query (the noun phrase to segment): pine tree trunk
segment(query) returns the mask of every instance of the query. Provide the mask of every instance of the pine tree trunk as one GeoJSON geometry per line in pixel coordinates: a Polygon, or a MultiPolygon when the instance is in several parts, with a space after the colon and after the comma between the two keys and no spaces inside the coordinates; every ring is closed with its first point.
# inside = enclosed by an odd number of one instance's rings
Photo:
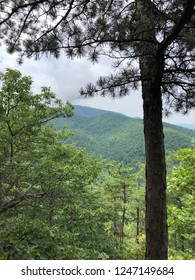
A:
{"type": "MultiPolygon", "coordinates": [[[[146,259],[158,260],[163,259],[167,259],[167,249],[168,245],[167,236],[166,209],[166,171],[164,147],[164,143],[162,119],[162,104],[160,86],[150,79],[142,81],[143,106],[144,114],[144,128],[145,142],[146,164],[146,259]]],[[[149,67],[149,63],[147,67],[149,67]]]]}
{"type": "Polygon", "coordinates": [[[140,55],[140,69],[142,85],[142,96],[143,100],[144,122],[145,147],[146,159],[146,259],[158,260],[163,259],[167,259],[168,244],[166,210],[166,170],[164,146],[163,128],[162,119],[162,107],[161,84],[164,67],[164,55],[158,53],[158,43],[156,39],[155,14],[151,0],[137,0],[136,5],[138,29],[140,41],[138,44],[138,51],[140,55]]]}

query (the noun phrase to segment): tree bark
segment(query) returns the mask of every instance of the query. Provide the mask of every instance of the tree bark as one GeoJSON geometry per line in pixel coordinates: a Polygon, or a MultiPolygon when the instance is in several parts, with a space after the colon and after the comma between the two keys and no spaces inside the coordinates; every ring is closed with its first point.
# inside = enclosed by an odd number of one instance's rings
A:
{"type": "Polygon", "coordinates": [[[162,117],[162,103],[160,86],[151,80],[143,80],[142,83],[143,108],[144,114],[144,128],[145,142],[146,164],[146,259],[158,260],[163,259],[167,259],[168,244],[166,214],[166,169],[165,160],[164,143],[162,117]]]}
{"type": "Polygon", "coordinates": [[[156,260],[167,259],[168,241],[166,211],[166,170],[164,146],[164,142],[162,116],[162,107],[161,84],[164,68],[164,54],[158,51],[159,47],[156,37],[155,20],[155,15],[156,11],[153,10],[152,2],[149,0],[137,0],[136,3],[137,19],[138,25],[139,37],[142,41],[138,46],[138,50],[140,57],[140,70],[142,86],[143,109],[144,115],[144,130],[145,142],[146,164],[146,259],[156,260]]]}

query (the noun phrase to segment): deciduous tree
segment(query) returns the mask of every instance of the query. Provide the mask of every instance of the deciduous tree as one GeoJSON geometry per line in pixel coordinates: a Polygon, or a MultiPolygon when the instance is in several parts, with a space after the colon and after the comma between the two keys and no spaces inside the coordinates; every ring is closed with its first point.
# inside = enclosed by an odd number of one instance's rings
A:
{"type": "Polygon", "coordinates": [[[44,126],[50,120],[57,117],[65,117],[73,115],[73,106],[68,102],[65,106],[59,99],[58,100],[48,87],[42,87],[40,94],[33,94],[31,91],[32,79],[29,77],[23,77],[19,71],[8,69],[5,73],[0,73],[0,136],[1,140],[0,151],[0,213],[2,213],[26,200],[33,198],[40,198],[49,194],[52,190],[49,186],[48,182],[49,178],[55,177],[55,172],[49,164],[45,159],[51,145],[66,136],[55,132],[51,126],[44,126]],[[43,180],[45,171],[49,172],[49,167],[50,169],[47,180],[43,180]],[[43,170],[41,167],[44,158],[43,170]]]}
{"type": "Polygon", "coordinates": [[[194,259],[194,240],[195,234],[194,227],[192,226],[194,217],[195,193],[195,176],[194,172],[195,162],[195,149],[186,148],[178,151],[172,155],[173,159],[178,161],[180,163],[173,167],[168,177],[168,220],[170,229],[169,233],[170,239],[170,254],[172,258],[185,259],[194,259]]]}

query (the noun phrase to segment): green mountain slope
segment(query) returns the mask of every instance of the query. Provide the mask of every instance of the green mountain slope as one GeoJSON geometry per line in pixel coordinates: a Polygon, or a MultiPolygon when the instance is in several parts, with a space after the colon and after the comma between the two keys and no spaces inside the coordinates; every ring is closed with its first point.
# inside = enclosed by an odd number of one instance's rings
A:
{"type": "MultiPolygon", "coordinates": [[[[70,139],[70,143],[74,143],[78,146],[86,148],[90,151],[103,156],[109,160],[115,160],[124,162],[125,165],[132,165],[139,161],[144,161],[144,146],[143,123],[141,119],[127,117],[127,116],[117,113],[80,106],[75,106],[75,115],[69,119],[57,119],[53,122],[58,130],[65,125],[69,127],[74,132],[74,136],[70,139]]],[[[195,131],[178,126],[164,123],[165,146],[167,150],[176,150],[180,148],[190,147],[192,139],[195,138],[195,131]]]]}

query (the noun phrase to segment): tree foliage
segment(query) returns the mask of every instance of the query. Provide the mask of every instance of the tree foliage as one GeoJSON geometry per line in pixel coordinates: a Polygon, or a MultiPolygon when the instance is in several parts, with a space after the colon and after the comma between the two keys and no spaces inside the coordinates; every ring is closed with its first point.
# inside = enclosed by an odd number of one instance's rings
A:
{"type": "Polygon", "coordinates": [[[168,195],[169,199],[168,212],[168,218],[170,230],[169,232],[170,238],[170,254],[173,259],[195,259],[194,250],[194,243],[195,231],[193,226],[194,220],[194,211],[193,211],[195,204],[195,177],[194,173],[195,161],[195,150],[192,148],[187,148],[178,151],[174,156],[180,164],[172,168],[171,172],[168,177],[168,195]]]}
{"type": "MultiPolygon", "coordinates": [[[[48,187],[48,181],[41,184],[38,193],[34,194],[37,182],[41,176],[42,169],[40,169],[43,159],[46,155],[44,148],[50,145],[59,139],[64,137],[62,133],[56,134],[51,126],[42,126],[53,118],[71,116],[73,113],[73,106],[68,102],[65,107],[60,100],[56,99],[54,94],[49,88],[43,87],[40,94],[34,94],[30,91],[32,82],[31,77],[23,77],[19,71],[9,69],[4,73],[0,74],[1,85],[0,96],[0,120],[1,139],[0,156],[1,160],[0,179],[0,213],[31,197],[44,196],[48,187]]],[[[44,168],[46,169],[49,167],[45,165],[44,168]]]]}

